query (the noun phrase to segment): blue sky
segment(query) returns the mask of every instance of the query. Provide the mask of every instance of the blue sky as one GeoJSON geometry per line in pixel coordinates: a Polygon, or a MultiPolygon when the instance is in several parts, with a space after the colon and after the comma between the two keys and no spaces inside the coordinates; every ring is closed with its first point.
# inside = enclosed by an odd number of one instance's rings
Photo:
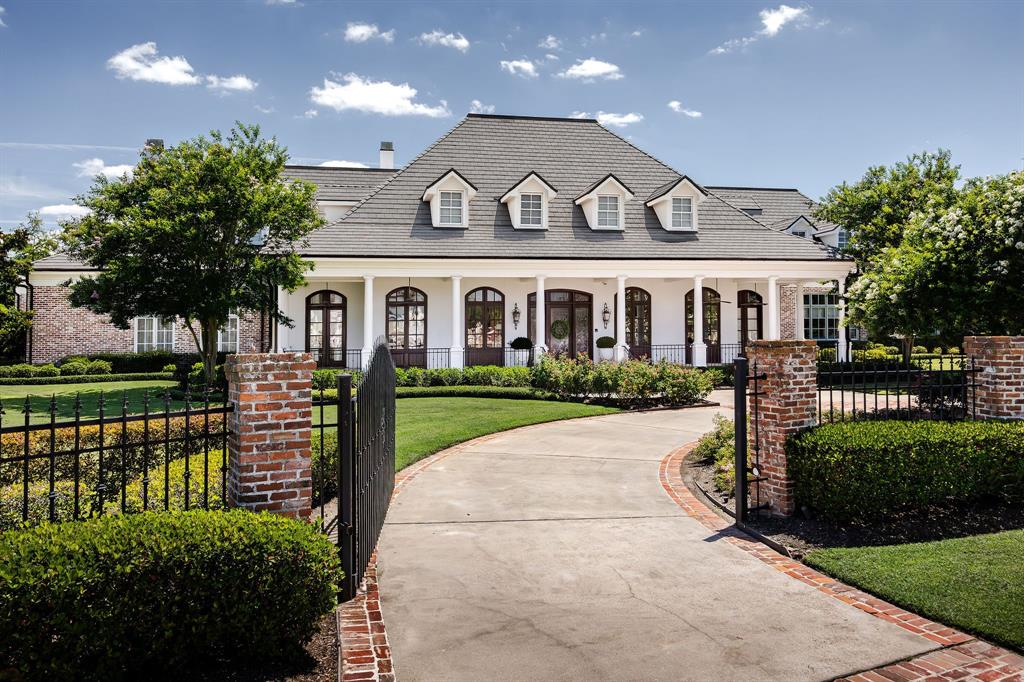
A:
{"type": "Polygon", "coordinates": [[[50,225],[97,171],[113,174],[134,161],[145,138],[160,137],[171,143],[241,121],[257,123],[287,146],[295,163],[338,161],[376,165],[378,141],[394,140],[397,163],[406,163],[473,108],[505,114],[598,116],[612,129],[701,183],[796,187],[817,198],[838,182],[858,178],[869,164],[890,163],[922,149],[950,148],[966,175],[996,174],[1020,167],[1024,155],[1023,2],[834,3],[762,2],[695,3],[431,2],[328,3],[301,1],[79,3],[0,1],[0,224],[7,226],[42,208],[50,225]]]}

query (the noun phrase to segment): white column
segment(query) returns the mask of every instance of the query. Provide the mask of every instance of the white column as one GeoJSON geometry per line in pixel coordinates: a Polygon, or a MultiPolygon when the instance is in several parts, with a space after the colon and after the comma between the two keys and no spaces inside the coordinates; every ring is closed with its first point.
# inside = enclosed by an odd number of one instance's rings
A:
{"type": "Polygon", "coordinates": [[[452,322],[450,352],[450,363],[451,367],[461,368],[464,364],[463,333],[462,316],[463,310],[461,292],[461,276],[453,275],[451,279],[451,316],[452,322]]]}
{"type": "Polygon", "coordinates": [[[794,319],[795,331],[795,338],[798,340],[805,340],[804,319],[804,307],[803,303],[804,293],[804,284],[801,282],[796,285],[794,319]]]}
{"type": "Polygon", "coordinates": [[[628,347],[626,344],[626,297],[625,286],[627,277],[619,275],[617,279],[616,313],[615,326],[615,332],[616,340],[615,357],[616,361],[621,362],[625,360],[628,356],[628,347]]]}
{"type": "Polygon", "coordinates": [[[838,314],[839,318],[838,325],[838,340],[837,359],[841,361],[847,359],[847,339],[846,328],[844,322],[846,310],[845,299],[845,279],[837,279],[838,293],[838,314]]]}
{"type": "Polygon", "coordinates": [[[374,322],[373,307],[374,301],[373,288],[374,276],[370,275],[365,275],[364,279],[363,339],[362,350],[362,364],[364,368],[368,367],[373,349],[374,341],[374,322]]]}
{"type": "Polygon", "coordinates": [[[707,360],[706,345],[703,338],[703,276],[694,276],[693,299],[694,303],[693,312],[693,333],[694,339],[692,349],[692,361],[694,366],[703,367],[707,365],[707,360]]]}
{"type": "Polygon", "coordinates": [[[546,339],[545,327],[546,323],[545,298],[545,276],[536,276],[536,287],[535,326],[535,363],[547,349],[545,343],[546,339]]]}

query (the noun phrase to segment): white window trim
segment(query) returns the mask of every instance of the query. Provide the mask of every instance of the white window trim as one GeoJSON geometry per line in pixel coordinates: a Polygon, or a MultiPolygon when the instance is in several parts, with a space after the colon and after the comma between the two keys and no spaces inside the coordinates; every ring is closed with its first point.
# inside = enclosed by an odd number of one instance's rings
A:
{"type": "Polygon", "coordinates": [[[624,203],[621,196],[617,194],[602,193],[597,195],[596,214],[596,222],[595,229],[619,231],[624,229],[623,210],[624,203]],[[600,207],[601,199],[615,198],[617,209],[616,225],[601,225],[601,215],[602,211],[600,207]]]}
{"type": "Polygon", "coordinates": [[[593,189],[575,200],[575,204],[580,206],[582,210],[590,228],[595,231],[625,231],[625,204],[634,198],[633,194],[619,181],[613,175],[609,175],[593,189]],[[618,225],[614,227],[599,225],[599,196],[618,196],[619,202],[619,218],[618,225]]]}
{"type": "Polygon", "coordinates": [[[227,331],[227,326],[218,330],[217,337],[217,352],[236,353],[240,353],[241,331],[240,317],[234,313],[229,314],[227,325],[234,321],[236,326],[235,337],[235,346],[234,350],[222,351],[222,337],[227,331]]]}
{"type": "Polygon", "coordinates": [[[423,194],[422,201],[430,202],[431,212],[431,219],[433,227],[447,229],[467,229],[469,218],[469,204],[476,194],[475,188],[471,185],[453,169],[452,169],[428,187],[423,194]],[[462,223],[440,223],[440,196],[442,191],[462,191],[462,223]]]}
{"type": "Polygon", "coordinates": [[[467,205],[466,196],[466,192],[460,189],[445,189],[438,191],[438,225],[446,227],[463,227],[466,223],[467,205]],[[458,194],[460,199],[459,216],[461,220],[455,221],[444,221],[443,216],[445,208],[451,209],[455,207],[446,207],[441,204],[445,194],[458,194]]]}
{"type": "Polygon", "coordinates": [[[520,195],[519,215],[521,226],[528,229],[535,229],[544,227],[544,197],[543,193],[526,192],[520,195]],[[527,208],[524,201],[528,197],[537,197],[539,204],[536,208],[531,207],[527,208]],[[529,218],[531,221],[527,222],[526,210],[531,212],[529,218]],[[537,217],[537,222],[532,222],[534,217],[537,217]],[[536,211],[536,216],[532,214],[536,211]]]}
{"type": "Polygon", "coordinates": [[[548,230],[550,202],[557,196],[557,192],[536,173],[532,172],[500,198],[500,202],[508,206],[510,219],[515,230],[548,230]],[[521,197],[527,194],[541,196],[541,225],[525,224],[522,221],[522,214],[521,197]],[[533,188],[527,189],[528,185],[533,188]],[[535,188],[539,186],[539,190],[535,188]]]}
{"type": "Polygon", "coordinates": [[[805,293],[802,303],[803,307],[803,320],[805,339],[819,341],[837,341],[843,332],[839,317],[838,295],[833,293],[805,293]],[[836,319],[836,336],[816,337],[809,333],[813,327],[810,322],[813,318],[825,320],[825,329],[826,335],[829,327],[828,320],[836,319]],[[815,296],[825,296],[825,303],[812,303],[815,296]],[[824,312],[824,316],[811,316],[811,310],[818,310],[824,312]],[[830,303],[834,296],[836,303],[830,303]],[[828,314],[833,310],[835,315],[828,314]]]}
{"type": "MultiPolygon", "coordinates": [[[[177,347],[177,326],[176,322],[172,320],[171,327],[171,344],[169,349],[163,349],[159,348],[154,338],[153,348],[146,351],[139,351],[139,331],[138,324],[140,319],[156,319],[159,325],[160,316],[148,316],[137,316],[133,321],[133,348],[134,352],[147,352],[151,350],[166,350],[173,353],[177,347]]],[[[158,335],[158,328],[154,328],[153,333],[158,335]]]]}
{"type": "Polygon", "coordinates": [[[673,196],[671,204],[671,223],[673,229],[682,230],[692,230],[695,218],[694,203],[693,198],[688,196],[684,197],[677,196],[673,196]],[[689,201],[689,211],[675,211],[676,200],[681,202],[685,200],[689,201]],[[675,224],[677,212],[681,216],[689,216],[690,225],[687,226],[675,224]]]}

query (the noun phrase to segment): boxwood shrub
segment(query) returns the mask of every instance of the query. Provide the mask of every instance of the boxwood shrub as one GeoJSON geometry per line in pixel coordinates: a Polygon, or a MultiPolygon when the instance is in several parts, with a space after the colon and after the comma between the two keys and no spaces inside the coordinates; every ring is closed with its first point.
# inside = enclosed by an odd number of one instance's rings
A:
{"type": "Polygon", "coordinates": [[[43,385],[76,384],[108,382],[154,380],[169,380],[174,379],[174,374],[170,372],[157,372],[144,374],[86,374],[65,376],[0,377],[0,385],[43,385]]]}
{"type": "Polygon", "coordinates": [[[999,499],[1014,502],[1024,500],[1024,422],[863,421],[828,424],[798,434],[787,442],[788,472],[794,482],[797,504],[808,506],[820,515],[839,521],[870,520],[899,510],[946,502],[971,502],[989,499],[999,499]]]}
{"type": "Polygon", "coordinates": [[[173,678],[231,661],[250,663],[298,656],[302,646],[314,633],[320,618],[334,606],[340,568],[335,546],[312,525],[272,515],[239,511],[147,513],[41,526],[0,534],[0,668],[19,671],[26,679],[90,679],[173,678]]]}

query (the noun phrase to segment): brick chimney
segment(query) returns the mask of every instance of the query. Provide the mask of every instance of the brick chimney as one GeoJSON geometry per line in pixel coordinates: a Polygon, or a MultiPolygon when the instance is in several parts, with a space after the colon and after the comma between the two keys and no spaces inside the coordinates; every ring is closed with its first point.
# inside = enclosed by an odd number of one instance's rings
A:
{"type": "Polygon", "coordinates": [[[394,169],[394,150],[393,143],[389,141],[383,141],[380,143],[379,160],[379,167],[383,169],[394,169]]]}

